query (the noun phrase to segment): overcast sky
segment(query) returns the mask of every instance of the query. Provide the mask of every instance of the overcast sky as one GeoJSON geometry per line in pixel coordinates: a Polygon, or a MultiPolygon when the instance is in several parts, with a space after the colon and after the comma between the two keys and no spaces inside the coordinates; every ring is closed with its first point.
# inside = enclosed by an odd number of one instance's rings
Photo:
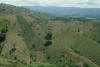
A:
{"type": "Polygon", "coordinates": [[[5,3],[14,5],[19,6],[57,6],[70,7],[82,7],[89,8],[87,7],[96,8],[100,8],[100,0],[0,0],[0,3],[5,3]]]}

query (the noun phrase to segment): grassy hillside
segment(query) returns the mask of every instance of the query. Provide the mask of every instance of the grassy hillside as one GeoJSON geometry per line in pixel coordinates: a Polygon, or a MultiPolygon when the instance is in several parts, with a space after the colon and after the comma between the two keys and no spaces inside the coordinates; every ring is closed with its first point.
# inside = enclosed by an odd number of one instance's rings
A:
{"type": "Polygon", "coordinates": [[[96,67],[100,66],[100,56],[99,58],[100,50],[99,52],[100,46],[100,40],[99,36],[100,32],[100,25],[99,21],[95,21],[95,22],[91,20],[91,22],[81,18],[83,20],[77,19],[73,20],[73,18],[66,17],[65,18],[62,16],[56,17],[52,15],[48,15],[44,13],[39,13],[33,14],[35,13],[31,11],[23,8],[16,7],[11,5],[7,5],[3,4],[4,5],[0,6],[2,8],[0,14],[0,66],[9,67],[96,67]],[[10,9],[13,10],[11,14],[10,12],[10,9]],[[4,11],[3,8],[3,7],[5,7],[4,11]],[[17,12],[16,10],[18,10],[18,14],[17,12]],[[64,21],[65,23],[61,22],[64,21]],[[63,20],[66,19],[67,18],[67,20],[63,20]],[[53,16],[52,18],[50,17],[53,16]],[[46,17],[47,15],[47,19],[46,17]],[[60,19],[62,20],[59,20],[60,19]],[[86,21],[83,21],[84,20],[86,21]]]}
{"type": "MultiPolygon", "coordinates": [[[[48,42],[52,44],[48,44],[47,45],[46,47],[45,43],[41,43],[42,47],[43,46],[42,48],[45,48],[39,52],[42,57],[40,58],[43,58],[43,56],[48,57],[44,59],[46,60],[44,61],[51,63],[56,64],[61,67],[63,65],[65,65],[63,61],[64,61],[65,57],[66,58],[66,61],[68,57],[71,56],[71,52],[72,52],[70,48],[74,47],[72,46],[78,41],[76,41],[78,37],[80,39],[81,36],[84,36],[83,38],[85,38],[85,37],[83,33],[79,32],[82,31],[84,31],[84,33],[89,33],[87,34],[91,33],[87,30],[85,31],[86,26],[85,25],[88,24],[87,26],[89,26],[89,28],[93,27],[92,24],[94,22],[88,23],[89,22],[85,23],[77,22],[73,23],[75,22],[65,23],[55,22],[51,22],[47,24],[41,24],[35,27],[33,27],[33,30],[29,29],[32,31],[34,31],[34,33],[39,33],[38,37],[39,36],[44,37],[40,39],[43,40],[45,39],[45,36],[51,37],[49,39],[51,40],[48,42]],[[48,36],[48,33],[52,33],[52,37],[48,36]],[[65,56],[64,58],[63,55],[65,56]],[[78,29],[77,27],[78,25],[78,29]],[[78,36],[79,34],[80,36],[78,36]]],[[[41,48],[34,46],[33,49],[41,49],[41,48]]],[[[47,39],[47,42],[45,41],[47,44],[48,41],[47,39]]],[[[34,51],[37,53],[37,50],[34,51]]],[[[20,17],[21,19],[22,21],[22,17],[20,17]]],[[[35,61],[39,61],[41,60],[37,60],[35,61]]],[[[26,29],[25,29],[26,31],[28,30],[26,29]]],[[[36,36],[35,34],[34,38],[36,36]]],[[[40,42],[39,39],[38,42],[40,42]]],[[[25,20],[24,22],[26,22],[25,20]]],[[[35,23],[34,21],[33,23],[35,23]]],[[[36,59],[38,59],[37,57],[36,59]]],[[[92,37],[92,34],[91,35],[92,37]]],[[[31,43],[31,40],[30,41],[31,43]]],[[[84,43],[84,40],[83,41],[84,43]]],[[[77,59],[76,60],[77,62],[77,59]]]]}
{"type": "MultiPolygon", "coordinates": [[[[91,23],[92,27],[89,29],[88,30],[87,32],[86,32],[82,35],[78,37],[77,37],[74,47],[73,45],[73,49],[75,49],[75,51],[82,55],[86,56],[87,57],[93,61],[95,62],[93,63],[99,64],[100,66],[99,61],[100,63],[99,58],[100,60],[99,53],[100,55],[99,51],[100,47],[99,43],[100,45],[99,40],[100,40],[99,36],[100,32],[99,33],[100,23],[98,22],[94,23],[91,23]]],[[[85,31],[86,31],[86,30],[85,29],[85,31]]]]}

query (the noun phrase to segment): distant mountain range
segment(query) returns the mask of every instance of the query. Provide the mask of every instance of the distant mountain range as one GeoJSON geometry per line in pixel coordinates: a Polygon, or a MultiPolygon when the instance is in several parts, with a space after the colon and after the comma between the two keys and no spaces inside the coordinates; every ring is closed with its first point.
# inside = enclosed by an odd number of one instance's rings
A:
{"type": "Polygon", "coordinates": [[[34,6],[25,6],[23,7],[27,8],[37,11],[50,13],[64,15],[77,15],[80,16],[78,15],[83,16],[96,16],[100,15],[100,8],[85,8],[71,7],[48,7],[34,6]]]}

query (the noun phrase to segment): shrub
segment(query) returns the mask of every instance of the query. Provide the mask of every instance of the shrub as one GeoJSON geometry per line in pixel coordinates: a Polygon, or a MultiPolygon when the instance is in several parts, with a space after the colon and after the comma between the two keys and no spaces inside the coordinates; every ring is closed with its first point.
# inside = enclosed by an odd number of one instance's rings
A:
{"type": "Polygon", "coordinates": [[[98,41],[96,42],[100,44],[100,41],[98,41]]]}
{"type": "Polygon", "coordinates": [[[83,67],[90,67],[89,64],[85,63],[83,63],[83,67]]]}
{"type": "Polygon", "coordinates": [[[76,66],[75,62],[73,58],[69,58],[66,63],[68,63],[66,64],[70,67],[76,67],[76,66]]]}
{"type": "Polygon", "coordinates": [[[52,45],[52,41],[47,41],[45,44],[46,47],[52,45]]]}
{"type": "Polygon", "coordinates": [[[11,54],[16,51],[16,48],[12,48],[10,51],[10,55],[11,54]]]}
{"type": "Polygon", "coordinates": [[[0,44],[0,54],[1,54],[3,46],[3,44],[0,44]]]}
{"type": "Polygon", "coordinates": [[[52,40],[52,33],[47,33],[46,37],[44,38],[47,40],[52,40]]]}
{"type": "Polygon", "coordinates": [[[0,42],[6,41],[5,40],[6,34],[5,33],[1,33],[0,36],[0,42]]]}

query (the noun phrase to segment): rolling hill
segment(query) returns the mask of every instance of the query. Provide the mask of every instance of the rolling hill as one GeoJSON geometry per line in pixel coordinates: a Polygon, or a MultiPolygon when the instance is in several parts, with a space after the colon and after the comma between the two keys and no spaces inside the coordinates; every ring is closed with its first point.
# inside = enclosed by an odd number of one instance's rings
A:
{"type": "Polygon", "coordinates": [[[100,21],[92,20],[90,21],[83,18],[75,18],[68,16],[62,16],[56,15],[40,12],[32,11],[21,7],[17,7],[12,5],[2,4],[0,4],[0,67],[99,67],[100,65],[100,55],[100,34],[100,21]]]}

